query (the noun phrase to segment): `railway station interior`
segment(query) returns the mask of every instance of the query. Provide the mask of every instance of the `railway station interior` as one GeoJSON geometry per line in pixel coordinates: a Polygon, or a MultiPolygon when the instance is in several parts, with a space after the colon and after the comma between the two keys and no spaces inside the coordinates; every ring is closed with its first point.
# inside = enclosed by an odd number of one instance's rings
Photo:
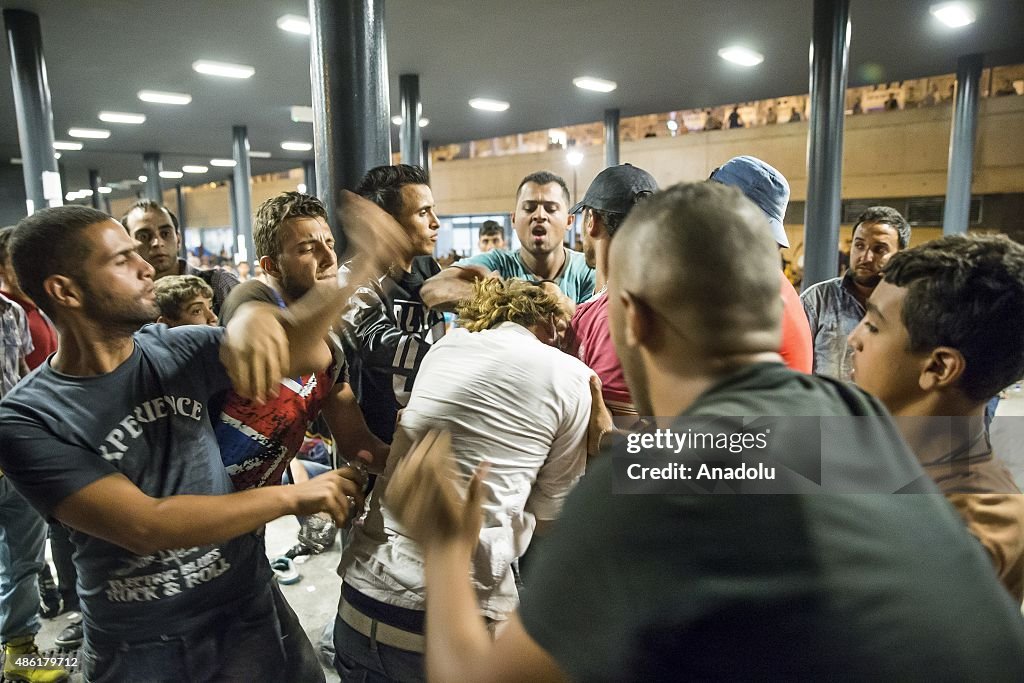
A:
{"type": "Polygon", "coordinates": [[[562,1],[414,0],[0,0],[4,25],[0,126],[0,680],[7,681],[891,680],[1024,681],[1024,4],[1017,0],[562,1]],[[767,450],[685,447],[656,439],[704,430],[726,437],[765,435],[767,450]],[[685,461],[717,481],[693,483],[685,461]]]}

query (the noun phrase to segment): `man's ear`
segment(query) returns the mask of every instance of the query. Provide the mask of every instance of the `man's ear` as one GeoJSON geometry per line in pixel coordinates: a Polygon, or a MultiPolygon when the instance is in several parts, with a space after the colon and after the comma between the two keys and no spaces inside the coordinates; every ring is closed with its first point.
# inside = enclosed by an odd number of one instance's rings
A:
{"type": "Polygon", "coordinates": [[[935,348],[924,362],[919,378],[919,385],[922,390],[928,391],[948,389],[956,385],[963,376],[966,370],[966,360],[961,352],[954,348],[941,346],[935,348]]]}
{"type": "Polygon", "coordinates": [[[279,278],[280,276],[280,272],[274,259],[269,256],[265,255],[259,258],[259,264],[264,273],[266,273],[271,276],[279,278]]]}
{"type": "Polygon", "coordinates": [[[157,318],[155,322],[158,323],[162,323],[168,325],[169,327],[172,326],[170,321],[161,314],[157,318]]]}
{"type": "Polygon", "coordinates": [[[511,225],[515,226],[515,215],[516,211],[514,210],[509,213],[511,224],[511,225]]]}
{"type": "Polygon", "coordinates": [[[62,275],[52,275],[42,282],[44,290],[53,300],[56,305],[68,308],[82,308],[84,301],[84,293],[82,290],[72,278],[62,275]]]}
{"type": "Polygon", "coordinates": [[[631,347],[645,346],[649,343],[652,329],[651,311],[643,304],[625,292],[620,292],[619,296],[622,303],[625,337],[626,344],[631,347]]]}
{"type": "Polygon", "coordinates": [[[600,218],[596,213],[589,209],[585,209],[583,216],[584,223],[583,228],[592,239],[600,239],[605,236],[605,231],[600,218]]]}
{"type": "Polygon", "coordinates": [[[567,220],[567,227],[571,227],[574,223],[575,222],[576,214],[569,214],[567,220]]]}

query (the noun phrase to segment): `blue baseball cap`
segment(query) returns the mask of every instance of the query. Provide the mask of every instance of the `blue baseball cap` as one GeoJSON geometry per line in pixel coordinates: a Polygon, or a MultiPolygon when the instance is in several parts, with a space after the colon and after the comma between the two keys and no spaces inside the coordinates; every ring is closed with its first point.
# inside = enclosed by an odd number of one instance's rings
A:
{"type": "Polygon", "coordinates": [[[709,179],[727,185],[737,187],[762,210],[769,220],[775,240],[781,247],[789,247],[789,241],[783,226],[783,222],[790,195],[790,187],[784,176],[777,170],[763,161],[751,156],[739,156],[731,159],[713,171],[709,179]]]}

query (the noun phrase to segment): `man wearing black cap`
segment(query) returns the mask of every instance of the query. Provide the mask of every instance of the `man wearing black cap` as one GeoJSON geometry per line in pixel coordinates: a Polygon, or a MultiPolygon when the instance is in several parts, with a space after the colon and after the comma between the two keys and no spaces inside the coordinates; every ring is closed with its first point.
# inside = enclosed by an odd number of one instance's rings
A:
{"type": "MultiPolygon", "coordinates": [[[[789,183],[780,172],[765,162],[752,156],[739,156],[731,159],[711,173],[709,180],[736,187],[760,208],[767,218],[775,241],[779,248],[789,248],[789,243],[783,222],[790,195],[789,183]]],[[[807,321],[799,295],[784,274],[780,270],[780,294],[783,303],[781,344],[779,352],[785,364],[795,370],[807,373],[812,371],[813,348],[811,337],[808,332],[807,321]]]]}
{"type": "Polygon", "coordinates": [[[608,302],[606,292],[608,253],[612,237],[634,205],[658,190],[657,183],[648,172],[628,164],[606,168],[593,181],[582,200],[572,210],[573,215],[582,210],[584,254],[589,267],[596,267],[596,283],[598,290],[595,296],[578,307],[570,323],[572,352],[597,374],[602,384],[602,397],[613,414],[636,414],[619,360],[612,343],[608,319],[608,302]]]}

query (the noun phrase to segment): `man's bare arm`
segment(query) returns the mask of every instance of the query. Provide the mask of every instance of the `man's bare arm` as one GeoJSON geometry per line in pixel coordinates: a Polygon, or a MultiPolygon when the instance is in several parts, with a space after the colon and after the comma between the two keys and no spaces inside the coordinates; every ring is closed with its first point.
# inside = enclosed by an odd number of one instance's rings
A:
{"type": "Polygon", "coordinates": [[[383,472],[389,450],[389,446],[371,432],[366,423],[361,409],[349,384],[340,381],[324,400],[321,410],[335,440],[339,455],[350,461],[357,458],[362,459],[371,473],[379,474],[383,472]]]}
{"type": "Polygon", "coordinates": [[[222,542],[254,530],[274,519],[288,514],[307,515],[325,511],[341,526],[348,520],[350,495],[358,506],[362,504],[361,484],[356,483],[360,476],[349,468],[327,473],[300,485],[258,488],[225,495],[181,495],[159,498],[148,496],[123,475],[116,473],[103,477],[65,498],[53,511],[53,516],[72,528],[121,546],[136,554],[145,555],[161,550],[222,542]]]}
{"type": "Polygon", "coordinates": [[[453,265],[425,281],[420,291],[420,297],[424,304],[430,308],[443,311],[453,311],[459,302],[471,298],[473,294],[473,284],[476,280],[497,276],[482,266],[467,265],[465,266],[453,265]]]}

